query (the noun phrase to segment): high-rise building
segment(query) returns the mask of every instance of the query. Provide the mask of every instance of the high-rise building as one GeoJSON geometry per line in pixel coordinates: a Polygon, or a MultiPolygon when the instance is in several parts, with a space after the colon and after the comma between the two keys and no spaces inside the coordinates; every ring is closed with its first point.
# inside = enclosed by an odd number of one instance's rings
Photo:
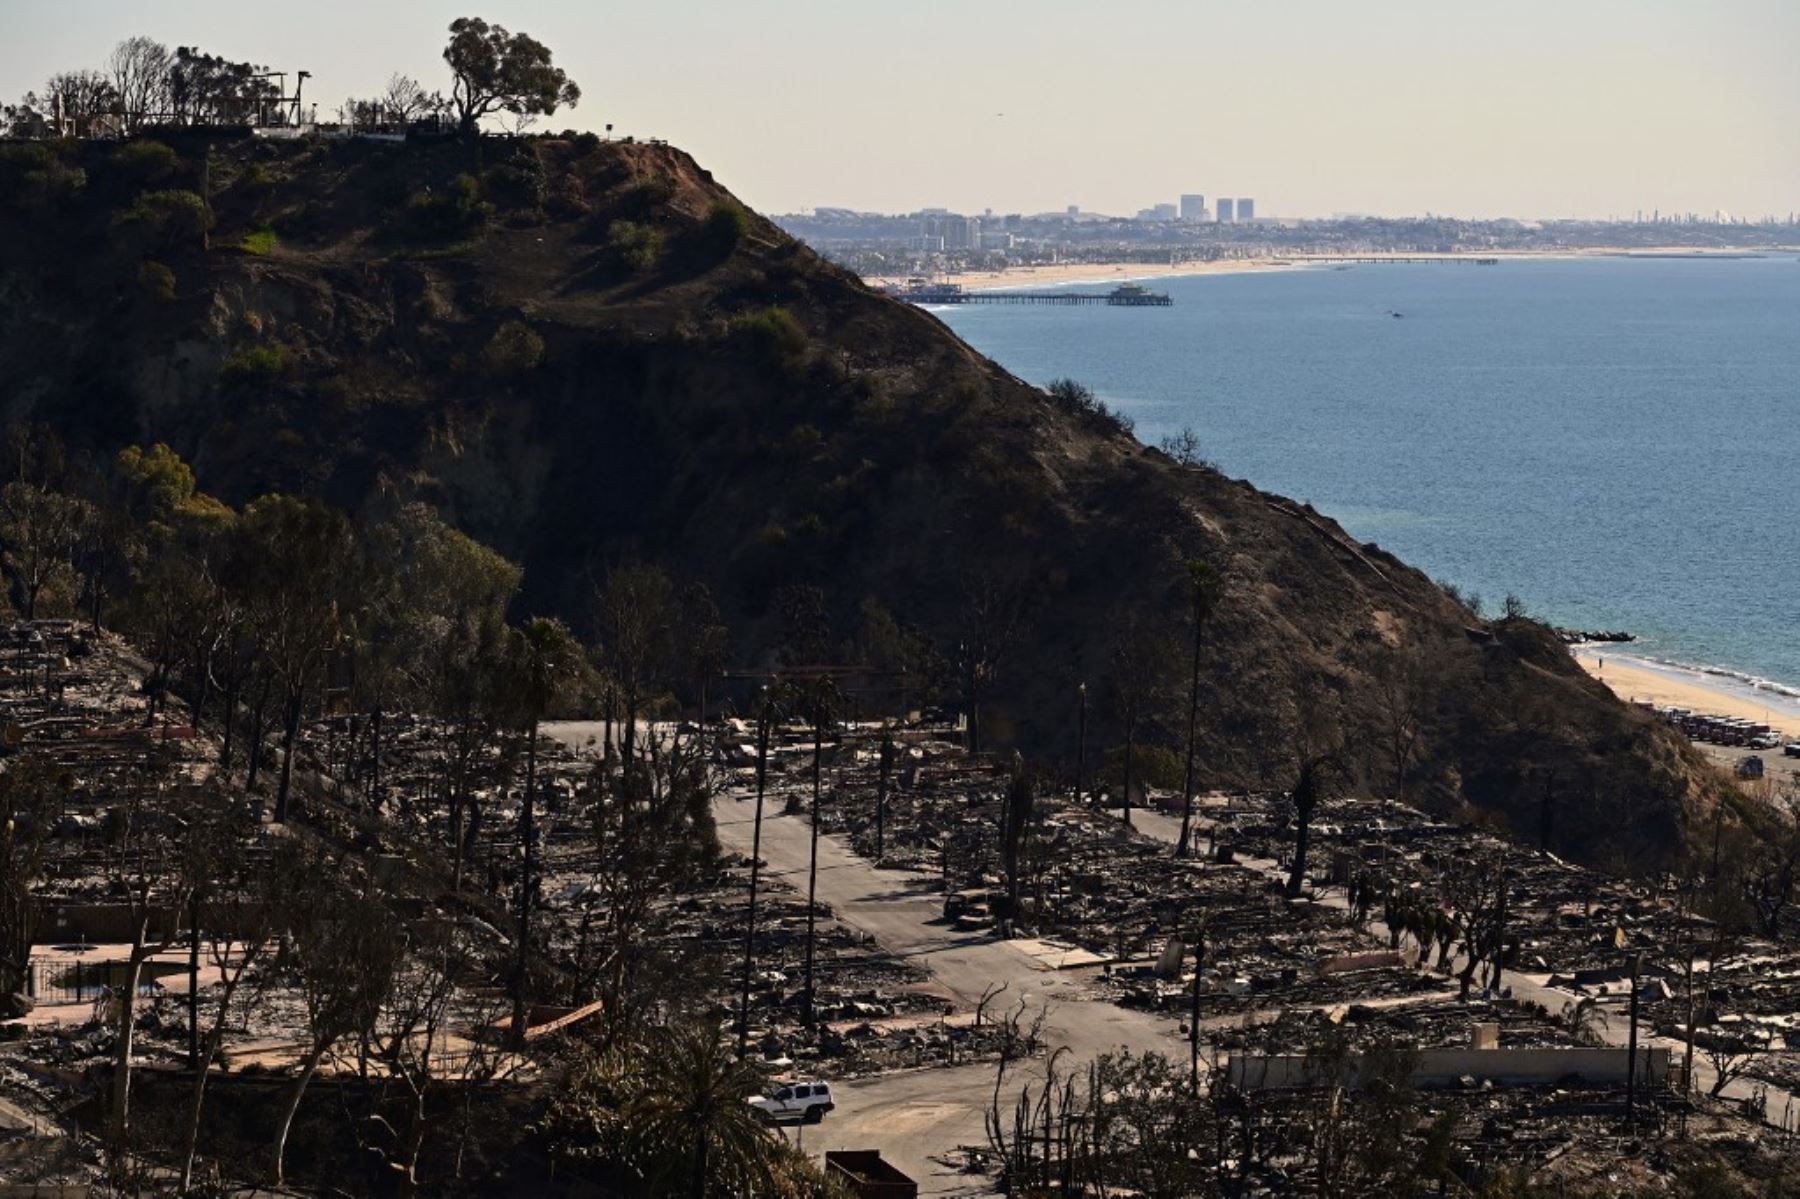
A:
{"type": "Polygon", "coordinates": [[[1160,221],[1172,221],[1177,219],[1178,213],[1177,205],[1169,203],[1160,203],[1153,206],[1151,210],[1153,214],[1153,219],[1160,221]]]}
{"type": "Polygon", "coordinates": [[[1080,213],[1080,209],[1078,205],[1072,204],[1067,206],[1066,213],[1067,217],[1071,219],[1078,217],[1080,213]]]}
{"type": "Polygon", "coordinates": [[[1185,222],[1198,222],[1203,220],[1205,215],[1205,203],[1203,194],[1184,194],[1180,196],[1179,209],[1179,218],[1185,222]]]}
{"type": "Polygon", "coordinates": [[[1219,198],[1217,202],[1217,220],[1221,223],[1233,223],[1235,219],[1234,200],[1227,198],[1219,198]]]}
{"type": "Polygon", "coordinates": [[[1248,222],[1255,220],[1255,202],[1253,198],[1241,198],[1236,200],[1236,220],[1240,222],[1248,222]]]}
{"type": "Polygon", "coordinates": [[[945,250],[973,249],[978,245],[980,230],[979,219],[953,215],[927,217],[922,223],[922,234],[927,237],[937,236],[942,237],[945,250]]]}

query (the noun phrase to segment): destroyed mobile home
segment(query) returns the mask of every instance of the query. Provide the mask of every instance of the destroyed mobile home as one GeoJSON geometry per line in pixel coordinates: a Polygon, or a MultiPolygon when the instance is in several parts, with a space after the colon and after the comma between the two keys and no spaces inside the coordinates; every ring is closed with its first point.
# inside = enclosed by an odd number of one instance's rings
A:
{"type": "MultiPolygon", "coordinates": [[[[150,707],[145,667],[113,636],[43,621],[10,628],[4,657],[8,803],[33,841],[35,928],[13,990],[0,1094],[32,1161],[3,1168],[31,1182],[80,1181],[120,1167],[103,1153],[123,1053],[132,1062],[137,1168],[155,1170],[155,1141],[181,1146],[193,1060],[205,1063],[211,1098],[197,1156],[246,1132],[254,1114],[291,1122],[293,1168],[308,1170],[331,1126],[305,1098],[358,1107],[391,1128],[416,1118],[422,1139],[370,1137],[369,1154],[427,1169],[436,1141],[480,1158],[492,1133],[473,1113],[522,1103],[606,1024],[697,1001],[769,1079],[822,1077],[847,1082],[925,1067],[995,1072],[989,1139],[966,1146],[971,1162],[1002,1175],[1087,1177],[1114,1152],[1082,1141],[1080,1112],[1046,1144],[1009,1134],[1007,1100],[1069,1070],[1039,1012],[999,994],[974,1004],[936,981],[928,962],[885,947],[821,905],[808,914],[804,876],[764,877],[749,939],[748,857],[651,829],[609,828],[601,796],[614,782],[623,733],[557,729],[530,748],[536,806],[529,836],[538,931],[530,1004],[518,1008],[511,904],[524,862],[520,749],[495,740],[470,748],[445,721],[386,713],[373,758],[369,722],[334,716],[296,729],[292,824],[268,824],[259,799],[228,799],[213,781],[222,768],[280,779],[279,744],[226,747],[165,694],[150,707]],[[195,878],[181,867],[207,821],[247,834],[195,878]],[[303,878],[328,864],[354,885],[308,893],[303,878]],[[312,911],[284,910],[266,881],[281,877],[312,911]]],[[[1474,1186],[1520,1168],[1591,1183],[1630,1138],[1779,1145],[1797,1065],[1783,1035],[1800,998],[1790,939],[1726,933],[1696,912],[1691,888],[1620,883],[1394,804],[1343,798],[1319,810],[1300,893],[1285,886],[1294,828],[1283,795],[1204,796],[1191,856],[1175,856],[1177,797],[1152,792],[1130,827],[1102,800],[1045,784],[1033,797],[1011,858],[1001,834],[1018,766],[967,754],[950,726],[843,723],[817,732],[800,721],[771,727],[762,773],[766,814],[817,809],[819,830],[923,887],[950,931],[978,942],[1005,935],[1092,996],[1162,1019],[1171,1079],[1194,1073],[1228,1151],[1209,1167],[1232,1187],[1295,1187],[1321,1167],[1303,1137],[1321,1086],[1359,1096],[1404,1082],[1408,1144],[1447,1136],[1442,1170],[1474,1186]],[[1484,892],[1466,865],[1504,884],[1484,892]]],[[[646,728],[634,752],[655,760],[648,786],[679,793],[684,770],[741,799],[755,792],[758,760],[753,724],[646,728]]],[[[692,805],[679,822],[709,827],[715,813],[692,805]]],[[[196,1169],[180,1154],[159,1168],[196,1169]]]]}

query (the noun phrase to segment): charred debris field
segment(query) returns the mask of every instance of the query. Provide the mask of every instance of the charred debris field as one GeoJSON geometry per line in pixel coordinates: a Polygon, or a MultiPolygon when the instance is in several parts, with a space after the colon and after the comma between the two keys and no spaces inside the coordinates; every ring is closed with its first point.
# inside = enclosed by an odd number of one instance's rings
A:
{"type": "Polygon", "coordinates": [[[1792,1171],[1788,1102],[1800,1077],[1785,1031],[1800,1008],[1796,797],[1730,785],[1672,731],[1584,676],[1551,630],[1519,613],[1484,621],[1446,589],[1306,507],[1145,445],[1077,383],[1037,391],[970,351],[930,315],[874,294],[746,209],[680,150],[580,136],[356,142],[176,130],[119,141],[0,142],[0,397],[10,429],[0,524],[10,612],[0,644],[0,987],[0,1178],[150,1192],[272,1184],[336,1193],[835,1194],[818,1149],[879,1150],[918,1181],[1059,1194],[1766,1194],[1792,1171]],[[833,1102],[804,1148],[750,1099],[823,1081],[833,1102]]]}

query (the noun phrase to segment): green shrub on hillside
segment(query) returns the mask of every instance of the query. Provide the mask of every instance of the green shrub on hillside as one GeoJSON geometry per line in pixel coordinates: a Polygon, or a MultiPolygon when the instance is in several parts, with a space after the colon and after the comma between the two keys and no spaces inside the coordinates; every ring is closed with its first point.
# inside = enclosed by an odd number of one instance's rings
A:
{"type": "Polygon", "coordinates": [[[502,324],[483,351],[482,360],[487,369],[496,374],[520,374],[536,368],[542,361],[546,346],[541,336],[520,321],[512,320],[502,324]]]}
{"type": "Polygon", "coordinates": [[[260,163],[249,163],[242,170],[232,184],[234,190],[246,195],[259,196],[268,192],[273,188],[275,180],[271,173],[260,163]]]}
{"type": "Polygon", "coordinates": [[[730,201],[724,201],[715,205],[694,235],[695,256],[706,265],[712,265],[729,257],[750,230],[750,219],[742,207],[730,201]]]}
{"type": "Polygon", "coordinates": [[[468,236],[483,226],[495,211],[494,205],[482,199],[480,182],[472,175],[465,173],[458,176],[447,189],[437,192],[428,191],[415,195],[407,206],[407,229],[413,236],[434,240],[444,240],[468,236]]]}
{"type": "Polygon", "coordinates": [[[142,193],[131,207],[114,218],[114,226],[150,249],[168,249],[183,246],[197,246],[211,227],[212,217],[203,199],[195,192],[184,190],[161,190],[142,193]]]}
{"type": "Polygon", "coordinates": [[[654,267],[662,255],[664,240],[662,232],[654,227],[627,220],[617,220],[610,226],[607,243],[609,254],[620,267],[634,274],[643,273],[654,267]]]}
{"type": "Polygon", "coordinates": [[[139,265],[137,275],[139,284],[151,298],[165,302],[175,299],[177,281],[173,271],[165,264],[152,260],[147,260],[139,265]]]}
{"type": "Polygon", "coordinates": [[[547,199],[548,187],[544,168],[534,154],[524,152],[516,155],[507,162],[491,168],[484,177],[482,190],[499,208],[509,210],[541,208],[547,199]]]}
{"type": "Polygon", "coordinates": [[[161,142],[146,139],[128,142],[118,147],[111,155],[111,163],[120,176],[139,186],[146,186],[162,182],[176,173],[180,166],[179,156],[171,147],[161,142]]]}
{"type": "Polygon", "coordinates": [[[41,210],[72,199],[86,189],[87,172],[67,164],[48,146],[41,143],[0,144],[0,204],[22,210],[41,210]]]}
{"type": "Polygon", "coordinates": [[[803,358],[810,342],[804,328],[791,312],[778,305],[734,316],[727,329],[731,340],[762,354],[784,367],[795,367],[803,358]]]}
{"type": "Polygon", "coordinates": [[[247,253],[259,256],[267,256],[277,247],[278,239],[273,229],[264,227],[244,235],[239,246],[247,253]]]}
{"type": "Polygon", "coordinates": [[[674,194],[673,185],[666,179],[658,177],[635,183],[624,189],[614,207],[615,215],[630,220],[642,221],[654,219],[662,214],[674,194]]]}
{"type": "Polygon", "coordinates": [[[271,380],[287,373],[290,363],[286,348],[277,343],[241,347],[231,352],[221,364],[219,375],[221,381],[227,383],[271,380]]]}

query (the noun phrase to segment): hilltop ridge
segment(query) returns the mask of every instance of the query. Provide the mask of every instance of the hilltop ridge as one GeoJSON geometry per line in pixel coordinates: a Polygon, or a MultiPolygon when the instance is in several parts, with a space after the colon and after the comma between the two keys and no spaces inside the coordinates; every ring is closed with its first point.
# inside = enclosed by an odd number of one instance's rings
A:
{"type": "Polygon", "coordinates": [[[1204,637],[1200,764],[1203,787],[1290,787],[1298,759],[1337,742],[1360,783],[1601,865],[1647,870],[1668,863],[1721,786],[1691,748],[1581,672],[1549,629],[1520,618],[1485,623],[1418,571],[1303,505],[1141,445],[1105,411],[1034,389],[969,348],[926,312],[880,297],[743,206],[677,148],[575,138],[405,144],[182,137],[161,141],[0,145],[0,205],[15,233],[0,248],[0,404],[8,421],[43,421],[91,452],[164,440],[192,463],[203,487],[234,503],[272,489],[319,495],[352,510],[418,498],[525,567],[525,605],[585,623],[595,579],[637,557],[712,587],[746,665],[804,651],[907,669],[926,694],[965,700],[973,684],[988,741],[1070,761],[1078,683],[1091,688],[1090,760],[1122,743],[1131,711],[1143,769],[1167,774],[1184,731],[1188,561],[1205,559],[1223,576],[1223,597],[1204,637]]]}

